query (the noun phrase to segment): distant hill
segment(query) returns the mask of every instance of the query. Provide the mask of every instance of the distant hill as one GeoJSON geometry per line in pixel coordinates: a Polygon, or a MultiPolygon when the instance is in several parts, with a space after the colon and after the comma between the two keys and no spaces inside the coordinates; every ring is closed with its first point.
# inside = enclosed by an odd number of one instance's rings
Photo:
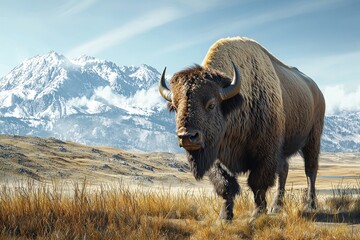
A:
{"type": "Polygon", "coordinates": [[[208,181],[199,183],[194,180],[184,156],[170,153],[147,153],[133,152],[107,147],[94,147],[86,146],[71,142],[66,142],[53,138],[44,139],[36,137],[31,137],[4,135],[0,135],[0,183],[8,182],[11,183],[19,179],[26,179],[28,178],[43,182],[49,182],[58,180],[79,182],[85,179],[93,184],[126,183],[126,185],[146,186],[151,185],[162,186],[160,185],[177,187],[175,186],[189,187],[204,184],[208,184],[208,181]]]}
{"type": "MultiPolygon", "coordinates": [[[[31,179],[38,183],[66,182],[70,188],[75,183],[80,183],[85,180],[92,186],[119,184],[134,187],[167,188],[188,190],[205,189],[213,193],[213,188],[207,177],[200,181],[196,181],[190,171],[188,163],[184,154],[179,154],[155,152],[143,152],[127,151],[115,148],[96,146],[87,146],[72,142],[64,141],[53,138],[43,138],[26,136],[0,135],[0,186],[3,184],[15,186],[18,180],[26,180],[31,179]]],[[[320,166],[317,184],[318,190],[323,190],[327,193],[340,183],[348,187],[353,187],[359,179],[359,161],[360,153],[325,153],[320,155],[320,166]]],[[[290,159],[290,168],[287,187],[293,189],[303,189],[306,185],[303,160],[298,155],[290,159]]],[[[240,175],[238,179],[241,186],[245,191],[247,187],[247,175],[240,175]]]]}

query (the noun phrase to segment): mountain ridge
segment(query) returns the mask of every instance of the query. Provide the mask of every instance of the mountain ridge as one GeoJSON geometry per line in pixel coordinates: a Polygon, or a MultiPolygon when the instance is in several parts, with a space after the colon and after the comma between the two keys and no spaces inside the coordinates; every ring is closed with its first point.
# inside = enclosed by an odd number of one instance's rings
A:
{"type": "MultiPolygon", "coordinates": [[[[183,152],[178,146],[175,134],[175,128],[174,115],[167,112],[165,102],[158,93],[157,84],[160,74],[155,68],[145,64],[138,66],[119,66],[112,62],[85,55],[72,59],[68,59],[63,55],[52,51],[43,55],[39,55],[26,60],[6,75],[0,79],[0,122],[2,126],[0,133],[6,134],[31,135],[42,137],[54,137],[90,145],[106,145],[130,150],[183,152]]],[[[343,151],[360,151],[360,113],[352,112],[339,112],[341,113],[326,116],[322,145],[322,151],[332,152],[343,151]]]]}

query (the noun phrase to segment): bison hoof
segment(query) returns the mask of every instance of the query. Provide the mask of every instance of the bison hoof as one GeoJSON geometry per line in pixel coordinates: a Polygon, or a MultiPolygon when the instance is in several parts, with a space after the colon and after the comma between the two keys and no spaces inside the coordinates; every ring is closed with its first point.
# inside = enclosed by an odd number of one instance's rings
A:
{"type": "Polygon", "coordinates": [[[253,212],[249,221],[249,223],[253,223],[257,218],[264,214],[267,214],[267,209],[265,208],[256,208],[253,212]]]}
{"type": "Polygon", "coordinates": [[[273,205],[270,210],[270,211],[272,214],[276,214],[281,213],[283,209],[282,206],[277,205],[273,205]]]}
{"type": "Polygon", "coordinates": [[[224,201],[221,208],[218,219],[221,220],[226,220],[230,221],[232,220],[234,215],[233,214],[233,201],[231,200],[224,200],[224,201]]]}
{"type": "Polygon", "coordinates": [[[233,213],[231,212],[227,212],[226,210],[222,209],[218,217],[218,220],[223,221],[221,220],[230,221],[233,219],[233,213]]]}
{"type": "Polygon", "coordinates": [[[232,220],[222,219],[218,218],[216,221],[216,225],[220,225],[219,226],[232,223],[232,220]]]}
{"type": "Polygon", "coordinates": [[[317,208],[316,203],[313,201],[311,201],[307,203],[303,208],[304,211],[308,211],[311,212],[316,210],[317,208]]]}

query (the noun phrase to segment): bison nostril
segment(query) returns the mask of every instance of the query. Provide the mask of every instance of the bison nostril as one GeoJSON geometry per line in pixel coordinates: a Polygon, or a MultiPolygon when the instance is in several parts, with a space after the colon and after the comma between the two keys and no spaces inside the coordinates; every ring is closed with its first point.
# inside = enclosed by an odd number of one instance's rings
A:
{"type": "Polygon", "coordinates": [[[195,134],[189,137],[189,139],[192,143],[196,143],[199,138],[199,133],[195,133],[195,134]]]}
{"type": "Polygon", "coordinates": [[[205,147],[205,145],[203,141],[203,136],[201,131],[195,130],[189,131],[178,131],[178,142],[180,147],[183,147],[188,150],[197,150],[205,147]]]}

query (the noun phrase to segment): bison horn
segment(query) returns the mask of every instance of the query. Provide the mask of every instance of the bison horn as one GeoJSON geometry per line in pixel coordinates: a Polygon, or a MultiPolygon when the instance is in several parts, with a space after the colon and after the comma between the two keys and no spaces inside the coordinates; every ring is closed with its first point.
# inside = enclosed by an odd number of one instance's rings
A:
{"type": "Polygon", "coordinates": [[[165,67],[161,76],[161,80],[160,80],[158,85],[159,89],[159,91],[162,97],[166,99],[167,101],[172,102],[172,93],[170,89],[166,86],[165,77],[166,67],[165,67]]]}
{"type": "Polygon", "coordinates": [[[240,89],[241,77],[237,68],[233,62],[232,61],[233,67],[233,78],[231,84],[227,87],[221,89],[220,92],[221,99],[224,100],[231,98],[237,94],[238,94],[240,89]]]}

